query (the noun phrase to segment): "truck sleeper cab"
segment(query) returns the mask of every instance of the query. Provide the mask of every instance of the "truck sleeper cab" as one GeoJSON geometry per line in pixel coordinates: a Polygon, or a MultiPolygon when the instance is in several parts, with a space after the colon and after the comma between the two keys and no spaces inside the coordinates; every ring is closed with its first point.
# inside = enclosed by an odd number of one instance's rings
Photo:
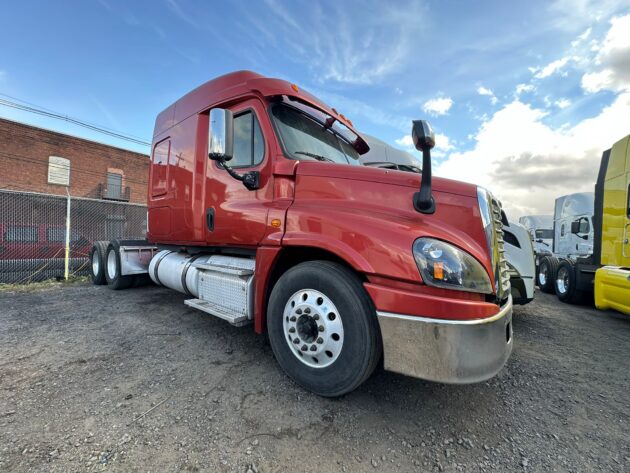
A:
{"type": "MultiPolygon", "coordinates": [[[[370,376],[382,358],[386,369],[429,380],[451,383],[478,382],[492,377],[502,368],[512,351],[512,307],[499,204],[488,191],[475,186],[444,179],[430,179],[430,167],[421,175],[356,165],[369,146],[354,129],[351,121],[293,84],[243,70],[211,80],[164,110],[156,119],[148,195],[148,242],[97,242],[92,252],[94,282],[123,289],[147,274],[156,283],[187,294],[186,304],[240,326],[253,323],[256,333],[267,333],[277,361],[288,375],[305,388],[322,396],[339,396],[354,389],[370,376]]],[[[414,138],[429,158],[433,135],[427,122],[414,122],[414,138]]]]}

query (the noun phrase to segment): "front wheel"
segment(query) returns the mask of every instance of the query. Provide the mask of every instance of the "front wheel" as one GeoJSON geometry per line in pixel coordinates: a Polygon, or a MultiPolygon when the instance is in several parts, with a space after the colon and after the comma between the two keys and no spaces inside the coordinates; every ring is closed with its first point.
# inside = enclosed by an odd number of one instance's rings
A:
{"type": "Polygon", "coordinates": [[[305,388],[319,395],[329,397],[341,396],[355,389],[371,375],[380,360],[382,349],[380,333],[373,304],[355,273],[336,263],[325,261],[313,261],[299,264],[282,275],[274,287],[268,304],[267,325],[271,346],[278,363],[292,379],[305,388]]]}

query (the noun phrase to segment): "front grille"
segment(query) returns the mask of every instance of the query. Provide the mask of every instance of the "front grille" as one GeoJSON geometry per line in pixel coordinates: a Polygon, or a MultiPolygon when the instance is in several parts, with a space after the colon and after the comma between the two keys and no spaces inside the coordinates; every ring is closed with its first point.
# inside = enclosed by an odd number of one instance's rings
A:
{"type": "Polygon", "coordinates": [[[486,236],[490,258],[495,279],[494,283],[496,291],[497,302],[501,304],[506,300],[509,295],[510,289],[510,283],[509,268],[506,259],[504,245],[504,236],[501,203],[493,197],[492,194],[485,189],[478,187],[477,191],[479,207],[484,231],[486,236]]]}
{"type": "Polygon", "coordinates": [[[510,280],[509,269],[505,255],[504,242],[504,235],[502,218],[501,205],[494,197],[490,196],[490,204],[492,216],[494,232],[494,242],[498,255],[498,261],[493,262],[495,270],[498,274],[497,281],[497,295],[500,301],[508,296],[510,289],[510,280]]]}

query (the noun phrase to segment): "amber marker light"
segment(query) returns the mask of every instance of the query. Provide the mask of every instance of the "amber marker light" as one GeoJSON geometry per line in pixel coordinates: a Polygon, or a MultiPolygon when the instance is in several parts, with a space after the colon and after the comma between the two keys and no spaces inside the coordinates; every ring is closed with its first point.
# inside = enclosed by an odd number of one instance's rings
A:
{"type": "Polygon", "coordinates": [[[298,91],[299,93],[299,89],[297,85],[295,84],[291,84],[291,87],[293,91],[297,93],[298,91]]]}
{"type": "Polygon", "coordinates": [[[440,262],[436,262],[433,264],[434,278],[438,280],[444,280],[443,263],[440,262]]]}
{"type": "Polygon", "coordinates": [[[279,219],[272,219],[271,222],[271,226],[277,228],[279,228],[281,225],[281,220],[279,219]]]}

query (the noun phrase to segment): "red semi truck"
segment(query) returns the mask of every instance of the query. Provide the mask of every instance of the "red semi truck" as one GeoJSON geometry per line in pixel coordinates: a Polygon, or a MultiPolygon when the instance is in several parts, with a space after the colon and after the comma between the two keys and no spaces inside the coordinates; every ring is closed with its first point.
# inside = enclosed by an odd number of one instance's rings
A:
{"type": "Polygon", "coordinates": [[[504,256],[500,205],[489,192],[476,186],[444,179],[431,179],[430,150],[434,144],[433,132],[426,121],[413,121],[412,135],[417,148],[423,152],[423,175],[361,166],[358,158],[369,148],[350,120],[293,84],[244,70],[219,77],[193,90],[158,115],[155,126],[148,194],[148,227],[146,240],[97,242],[91,252],[93,282],[119,289],[130,287],[143,278],[188,295],[185,304],[239,326],[252,323],[256,333],[267,334],[277,361],[287,374],[305,388],[322,396],[338,396],[357,388],[383,360],[384,369],[437,382],[470,383],[488,379],[500,371],[512,351],[512,308],[508,270],[504,256]]]}

